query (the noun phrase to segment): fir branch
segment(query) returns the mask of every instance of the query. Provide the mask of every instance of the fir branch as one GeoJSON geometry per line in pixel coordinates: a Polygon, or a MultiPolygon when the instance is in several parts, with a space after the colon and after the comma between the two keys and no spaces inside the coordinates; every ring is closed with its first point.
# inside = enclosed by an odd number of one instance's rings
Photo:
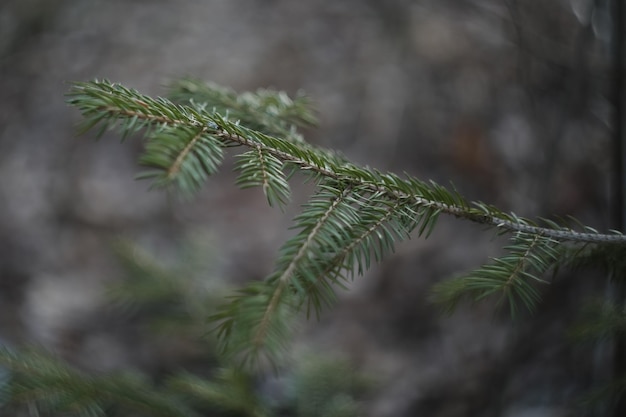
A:
{"type": "Polygon", "coordinates": [[[174,397],[163,392],[159,392],[137,375],[126,373],[111,374],[93,377],[74,369],[50,355],[31,349],[16,353],[0,347],[0,363],[8,368],[12,373],[9,387],[10,403],[29,403],[50,412],[83,417],[106,416],[106,410],[114,406],[120,406],[125,410],[156,417],[191,417],[199,415],[174,397]]]}
{"type": "Polygon", "coordinates": [[[365,411],[362,407],[361,401],[368,393],[372,387],[366,375],[360,374],[349,362],[342,360],[331,360],[327,357],[309,357],[302,360],[299,364],[294,376],[293,387],[295,395],[296,416],[301,417],[335,416],[350,417],[362,415],[365,411]]]}
{"type": "Polygon", "coordinates": [[[602,339],[608,339],[626,336],[626,311],[621,304],[605,300],[590,303],[582,307],[581,315],[581,319],[570,329],[569,333],[573,339],[582,342],[596,342],[602,339]]]}
{"type": "MultiPolygon", "coordinates": [[[[345,240],[345,246],[334,251],[323,248],[322,253],[331,252],[327,260],[321,257],[313,262],[319,264],[318,268],[321,272],[315,281],[309,283],[305,291],[309,296],[307,300],[307,317],[310,313],[311,307],[315,308],[316,317],[319,317],[323,300],[325,305],[330,305],[335,298],[332,286],[336,285],[343,287],[341,281],[347,281],[352,279],[354,274],[354,265],[357,265],[357,272],[360,276],[371,266],[371,251],[375,254],[376,261],[380,261],[384,253],[393,252],[393,239],[388,232],[376,234],[381,241],[376,244],[374,235],[394,214],[399,207],[398,202],[394,205],[387,205],[383,208],[370,206],[359,212],[359,222],[352,225],[353,229],[350,234],[350,238],[345,240]],[[378,209],[377,215],[367,213],[373,209],[378,209]]],[[[376,197],[372,196],[371,202],[376,201],[376,197]]]]}
{"type": "Polygon", "coordinates": [[[180,254],[167,262],[142,248],[137,244],[125,239],[117,239],[112,246],[114,253],[124,272],[124,279],[107,286],[107,299],[115,309],[128,316],[138,318],[153,332],[167,334],[174,330],[182,341],[188,338],[189,346],[201,344],[198,348],[206,351],[213,341],[206,338],[198,339],[197,334],[206,331],[204,321],[207,315],[213,311],[213,306],[220,302],[226,293],[227,286],[219,277],[207,276],[212,262],[212,248],[202,242],[185,239],[181,242],[180,254]]]}
{"type": "Polygon", "coordinates": [[[251,369],[261,368],[267,365],[275,367],[285,362],[287,344],[293,332],[295,305],[292,293],[283,291],[279,293],[280,298],[274,308],[265,325],[265,338],[256,340],[259,344],[252,343],[258,333],[260,324],[275,292],[275,288],[264,281],[250,283],[228,298],[228,302],[219,306],[216,313],[209,316],[209,322],[216,324],[214,330],[218,339],[218,348],[225,361],[237,361],[241,366],[251,369]]]}
{"type": "Polygon", "coordinates": [[[223,411],[249,417],[264,417],[270,415],[262,404],[258,395],[254,390],[254,382],[251,375],[235,368],[222,368],[217,370],[211,381],[186,373],[175,376],[168,381],[168,386],[178,393],[188,401],[201,407],[212,409],[218,408],[223,411]]]}
{"type": "Polygon", "coordinates": [[[301,214],[296,217],[297,227],[302,229],[300,233],[288,241],[279,252],[279,264],[278,271],[275,275],[268,278],[268,282],[278,281],[281,288],[286,284],[300,297],[299,305],[307,301],[319,306],[319,300],[333,298],[334,292],[330,285],[318,286],[321,280],[327,278],[336,284],[338,281],[329,270],[325,270],[324,255],[337,253],[350,239],[347,231],[357,220],[351,205],[351,195],[353,191],[351,187],[342,189],[340,185],[328,182],[324,182],[309,203],[304,206],[301,214]],[[280,276],[275,278],[279,272],[280,276]]]}
{"type": "Polygon", "coordinates": [[[206,128],[202,128],[196,135],[194,135],[187,145],[183,148],[174,161],[167,169],[167,179],[170,180],[178,174],[181,168],[181,166],[186,157],[188,156],[198,141],[206,131],[206,128]]]}
{"type": "Polygon", "coordinates": [[[626,281],[626,246],[616,245],[612,245],[607,247],[590,246],[574,252],[568,255],[567,265],[573,269],[594,268],[600,268],[608,273],[612,279],[626,281]]]}
{"type": "Polygon", "coordinates": [[[308,127],[316,124],[316,119],[310,110],[310,102],[308,98],[300,94],[292,100],[287,94],[264,89],[260,89],[253,93],[238,94],[233,90],[214,84],[192,79],[184,79],[173,82],[170,86],[169,96],[175,103],[188,104],[201,110],[208,109],[213,112],[227,115],[229,120],[239,120],[243,125],[266,134],[301,141],[302,139],[296,131],[297,127],[308,127]]]}
{"type": "Polygon", "coordinates": [[[278,358],[284,351],[284,344],[279,341],[290,327],[281,320],[282,316],[292,317],[296,311],[295,306],[301,304],[309,295],[306,289],[312,288],[307,285],[317,278],[315,263],[308,260],[315,259],[320,243],[326,241],[325,228],[344,202],[352,189],[337,189],[329,184],[320,184],[320,190],[305,207],[304,211],[297,217],[298,227],[302,229],[296,236],[286,242],[281,249],[275,272],[264,281],[250,285],[211,319],[219,322],[218,333],[226,342],[222,351],[226,352],[229,348],[241,354],[243,362],[254,363],[258,362],[257,354],[265,349],[272,363],[276,363],[278,358]],[[244,352],[239,349],[233,349],[231,339],[237,340],[244,352]],[[253,305],[245,299],[256,300],[253,305]],[[279,308],[283,310],[277,314],[279,308]]]}
{"type": "Polygon", "coordinates": [[[211,114],[191,107],[176,105],[162,98],[156,100],[116,84],[95,81],[90,83],[75,83],[69,93],[69,103],[79,109],[86,119],[84,126],[88,129],[100,123],[106,129],[114,128],[119,121],[122,133],[136,129],[138,119],[157,126],[184,126],[204,129],[223,146],[240,145],[257,148],[287,163],[292,163],[300,168],[337,181],[345,185],[366,186],[373,192],[380,191],[395,199],[411,199],[420,206],[433,208],[439,212],[481,224],[495,227],[502,231],[536,234],[562,241],[597,243],[626,243],[626,236],[616,231],[611,234],[603,234],[590,230],[579,232],[567,227],[543,227],[529,220],[504,212],[480,202],[466,202],[459,196],[434,183],[429,184],[414,178],[403,179],[393,174],[383,174],[351,164],[337,154],[311,147],[305,143],[294,144],[287,140],[275,138],[231,122],[217,113],[211,114]]]}
{"type": "Polygon", "coordinates": [[[258,145],[255,150],[246,152],[238,156],[239,160],[235,168],[241,173],[235,183],[242,188],[261,186],[270,206],[278,205],[282,210],[290,198],[290,190],[289,185],[282,170],[284,165],[280,160],[265,151],[258,145]]]}
{"type": "Polygon", "coordinates": [[[547,270],[556,265],[561,258],[563,247],[558,245],[558,241],[538,235],[530,235],[518,233],[512,239],[512,244],[505,247],[509,254],[498,258],[492,259],[492,263],[483,266],[464,276],[439,283],[433,289],[433,300],[442,305],[447,312],[451,312],[463,297],[471,297],[475,302],[495,293],[501,293],[499,304],[506,300],[509,304],[512,315],[516,315],[518,310],[517,303],[521,302],[529,310],[533,310],[540,299],[539,291],[533,286],[533,282],[538,283],[547,283],[541,277],[547,270]]]}
{"type": "MultiPolygon", "coordinates": [[[[335,235],[330,240],[331,244],[322,245],[306,269],[317,272],[317,278],[309,282],[304,292],[307,296],[307,317],[310,313],[311,307],[315,309],[316,316],[319,316],[322,304],[330,305],[335,298],[333,286],[345,288],[344,283],[353,280],[355,270],[360,275],[370,268],[372,255],[376,262],[380,262],[388,253],[393,253],[396,239],[402,240],[410,237],[411,231],[420,224],[421,220],[428,218],[421,226],[434,225],[437,216],[426,216],[426,210],[415,212],[410,204],[403,204],[396,200],[389,200],[384,193],[370,194],[368,188],[354,189],[350,197],[352,205],[349,215],[344,215],[344,224],[336,230],[341,230],[341,235],[335,235]]],[[[427,230],[421,227],[420,235],[427,230]]]]}
{"type": "Polygon", "coordinates": [[[145,153],[140,159],[141,165],[157,168],[143,173],[137,177],[152,179],[155,186],[165,187],[176,183],[177,189],[187,194],[191,194],[195,192],[202,186],[209,176],[216,172],[223,158],[223,152],[221,146],[207,134],[207,128],[191,128],[177,126],[173,128],[168,126],[163,128],[156,134],[149,138],[145,153]]]}
{"type": "Polygon", "coordinates": [[[352,277],[355,269],[360,273],[369,268],[372,253],[377,262],[394,249],[395,238],[406,239],[415,228],[420,236],[430,235],[441,213],[495,228],[499,234],[513,233],[508,253],[464,278],[449,281],[437,288],[437,297],[453,307],[464,294],[473,294],[477,300],[499,291],[509,303],[514,314],[519,301],[531,310],[540,297],[532,281],[543,282],[541,276],[563,256],[565,242],[625,245],[626,237],[619,232],[604,235],[584,225],[579,232],[568,225],[544,219],[537,223],[480,202],[468,202],[455,190],[451,191],[435,183],[356,166],[337,153],[296,141],[284,133],[285,121],[276,115],[274,105],[263,101],[262,95],[242,95],[240,102],[228,92],[216,90],[200,105],[188,97],[191,106],[177,105],[165,99],[154,99],[116,84],[95,81],[90,83],[76,83],[69,92],[69,103],[79,109],[85,117],[84,127],[100,126],[99,134],[107,129],[119,128],[124,136],[142,127],[147,129],[148,144],[142,161],[156,168],[155,185],[166,185],[176,178],[175,184],[185,191],[195,191],[216,169],[222,157],[222,148],[242,146],[248,150],[239,155],[237,184],[242,187],[261,186],[270,204],[284,205],[289,197],[289,187],[283,171],[290,168],[301,170],[315,179],[319,189],[295,219],[295,227],[301,231],[281,248],[276,269],[265,281],[251,284],[236,295],[210,319],[218,322],[217,330],[224,353],[239,356],[247,363],[255,363],[264,353],[273,363],[280,355],[290,332],[293,313],[305,304],[318,312],[322,303],[330,303],[334,298],[333,287],[352,277]],[[250,122],[257,130],[231,121],[228,109],[252,113],[250,122]],[[211,113],[205,110],[212,100],[217,111],[211,113]],[[265,118],[269,112],[277,117],[265,118]]]}

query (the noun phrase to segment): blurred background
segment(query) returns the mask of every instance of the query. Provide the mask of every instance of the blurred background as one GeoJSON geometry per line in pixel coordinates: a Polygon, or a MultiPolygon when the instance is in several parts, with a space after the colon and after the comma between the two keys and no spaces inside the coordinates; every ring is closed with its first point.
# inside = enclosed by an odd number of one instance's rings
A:
{"type": "MultiPolygon", "coordinates": [[[[569,214],[598,229],[607,230],[611,154],[610,17],[607,0],[359,0],[298,2],[285,0],[2,0],[0,12],[0,339],[15,347],[27,342],[44,345],[80,367],[96,371],[138,369],[155,374],[194,364],[203,354],[180,338],[149,336],[137,313],[118,313],[107,295],[109,287],[124,280],[127,272],[113,244],[123,238],[167,266],[185,264],[184,247],[194,247],[203,266],[189,273],[208,286],[236,285],[268,275],[293,215],[312,189],[294,180],[294,202],[285,214],[269,208],[259,190],[237,190],[229,162],[194,201],[182,201],[134,180],[142,142],[133,140],[121,145],[115,133],[95,142],[91,133],[77,137],[78,112],[64,103],[68,82],[107,78],[150,95],[167,95],[167,84],[181,77],[193,77],[229,86],[238,91],[275,88],[293,95],[302,90],[315,102],[320,126],[304,132],[308,142],[338,150],[356,163],[454,185],[467,198],[486,202],[527,217],[569,214]]],[[[332,311],[303,327],[294,349],[341,356],[377,380],[376,389],[365,399],[367,416],[575,416],[574,402],[607,371],[596,347],[574,345],[567,335],[584,300],[603,295],[602,275],[563,273],[544,289],[544,301],[536,313],[513,320],[490,303],[461,307],[448,318],[428,301],[431,284],[469,271],[497,254],[502,243],[479,226],[442,218],[431,238],[401,243],[394,255],[354,282],[332,311]]]]}

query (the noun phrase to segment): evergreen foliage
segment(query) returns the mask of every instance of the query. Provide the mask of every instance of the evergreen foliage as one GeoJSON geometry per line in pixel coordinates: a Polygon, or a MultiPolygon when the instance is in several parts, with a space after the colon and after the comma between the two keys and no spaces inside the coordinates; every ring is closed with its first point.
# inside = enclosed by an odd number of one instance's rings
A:
{"type": "MultiPolygon", "coordinates": [[[[532,221],[481,202],[465,200],[458,192],[435,183],[355,165],[336,152],[318,148],[306,143],[296,129],[313,125],[315,118],[304,95],[292,100],[284,93],[265,90],[240,95],[221,87],[192,80],[185,80],[172,84],[169,98],[152,98],[118,84],[102,81],[75,83],[68,94],[68,102],[83,114],[82,132],[95,128],[98,137],[108,130],[118,130],[123,140],[142,131],[147,144],[139,162],[148,169],[138,177],[150,179],[155,187],[172,189],[189,198],[219,169],[226,147],[239,151],[235,167],[239,174],[235,184],[243,188],[260,186],[270,205],[283,208],[290,198],[289,178],[298,170],[316,189],[294,220],[295,235],[282,245],[273,270],[263,281],[255,281],[235,291],[214,312],[204,311],[214,327],[220,360],[226,365],[210,380],[186,373],[171,378],[166,388],[157,389],[140,378],[123,374],[99,377],[87,376],[48,356],[30,350],[19,354],[6,350],[0,352],[1,362],[12,371],[12,379],[2,394],[11,398],[11,403],[32,402],[51,412],[80,416],[116,415],[119,406],[133,415],[160,416],[200,416],[205,406],[248,416],[272,415],[272,410],[255,396],[253,376],[259,367],[284,365],[297,313],[317,314],[335,301],[335,288],[340,288],[394,251],[395,244],[414,235],[426,238],[432,233],[441,214],[487,226],[498,234],[511,237],[504,254],[465,276],[440,283],[433,291],[433,297],[449,312],[466,296],[475,302],[494,295],[515,314],[522,308],[531,310],[538,304],[547,273],[565,266],[603,265],[611,268],[616,279],[624,276],[623,256],[626,238],[620,231],[600,233],[589,227],[543,219],[532,221]]],[[[300,395],[296,415],[355,416],[357,405],[351,395],[331,395],[306,378],[294,385],[310,397],[300,395]]],[[[185,299],[168,271],[130,257],[122,260],[136,273],[135,290],[155,279],[167,290],[119,292],[145,297],[144,302],[166,302],[173,306],[185,299]]],[[[603,332],[623,331],[623,310],[608,312],[618,318],[601,331],[584,333],[593,337],[603,332]]],[[[318,376],[332,386],[342,386],[342,382],[325,374],[318,376]]]]}
{"type": "Polygon", "coordinates": [[[143,129],[147,144],[140,162],[151,169],[140,178],[150,178],[157,187],[171,186],[187,195],[197,190],[217,169],[223,157],[223,148],[241,148],[236,168],[239,172],[237,183],[241,187],[260,186],[271,205],[283,206],[290,198],[288,179],[296,169],[316,185],[316,190],[293,221],[298,233],[281,247],[274,271],[263,281],[252,283],[240,290],[212,316],[224,355],[237,358],[246,366],[254,367],[261,363],[279,364],[291,331],[294,314],[302,309],[318,314],[321,308],[334,302],[334,287],[341,286],[393,251],[396,243],[410,237],[411,233],[426,237],[432,232],[440,215],[448,215],[488,226],[500,234],[511,234],[511,242],[505,255],[463,277],[443,283],[435,289],[435,298],[450,310],[466,294],[478,300],[492,294],[498,295],[509,304],[512,313],[518,312],[520,304],[531,310],[540,298],[536,283],[546,283],[542,275],[568,258],[564,255],[573,247],[625,246],[626,237],[617,230],[605,235],[581,224],[577,230],[568,223],[542,219],[532,221],[481,202],[469,202],[458,193],[433,182],[357,166],[338,153],[310,146],[295,133],[298,126],[309,125],[315,120],[304,99],[291,100],[284,94],[263,90],[238,96],[229,90],[191,80],[185,80],[172,85],[171,95],[178,103],[162,98],[154,99],[118,84],[101,81],[74,84],[68,95],[69,104],[79,109],[84,118],[83,130],[98,128],[97,135],[116,128],[124,138],[143,129]]]}
{"type": "Polygon", "coordinates": [[[199,357],[192,370],[175,371],[155,380],[138,370],[92,374],[74,368],[58,357],[41,348],[30,347],[17,351],[0,347],[0,415],[56,417],[66,416],[79,417],[141,416],[152,417],[198,417],[207,415],[251,417],[275,416],[285,409],[299,417],[309,416],[313,410],[324,408],[324,413],[314,415],[354,417],[360,412],[358,398],[369,388],[369,382],[344,361],[307,356],[287,377],[296,390],[287,390],[285,398],[271,401],[259,388],[259,379],[267,376],[244,369],[216,356],[213,339],[202,337],[206,317],[220,295],[223,279],[215,278],[212,286],[203,288],[194,287],[189,279],[200,272],[193,266],[197,250],[207,246],[184,242],[180,258],[171,267],[130,241],[116,241],[114,250],[127,276],[121,282],[112,284],[107,292],[113,311],[146,326],[148,331],[142,336],[157,340],[165,334],[168,339],[193,345],[199,357]]]}
{"type": "MultiPolygon", "coordinates": [[[[107,297],[115,311],[127,316],[137,318],[153,332],[169,336],[175,333],[179,339],[199,341],[199,335],[206,334],[205,318],[213,313],[214,307],[229,291],[228,284],[222,280],[214,277],[207,277],[210,267],[212,249],[202,242],[197,242],[193,239],[182,241],[181,246],[181,255],[172,265],[161,262],[153,255],[128,240],[117,239],[112,246],[114,254],[125,272],[123,280],[110,284],[107,290],[107,297]]],[[[202,343],[200,349],[208,353],[211,351],[212,343],[202,343]]]]}
{"type": "Polygon", "coordinates": [[[538,234],[534,235],[517,232],[511,237],[511,244],[503,248],[509,252],[502,257],[493,259],[492,263],[483,266],[465,276],[446,281],[436,286],[433,299],[439,303],[450,313],[462,297],[468,296],[477,301],[495,293],[501,295],[499,302],[508,301],[512,316],[518,312],[520,302],[527,310],[532,310],[540,300],[540,292],[532,283],[548,284],[546,280],[542,278],[551,267],[557,264],[562,255],[564,248],[558,241],[538,234]]]}
{"type": "Polygon", "coordinates": [[[294,376],[294,387],[295,407],[299,417],[347,417],[357,415],[359,411],[358,398],[369,389],[368,381],[353,370],[347,362],[325,359],[310,358],[302,360],[294,376]]]}
{"type": "Polygon", "coordinates": [[[84,373],[72,368],[60,360],[48,354],[42,353],[40,349],[23,350],[16,354],[4,348],[0,352],[0,363],[12,371],[10,383],[3,394],[10,398],[9,405],[18,409],[20,404],[25,403],[34,408],[44,415],[69,415],[91,417],[130,413],[130,410],[138,415],[172,417],[190,417],[198,415],[184,403],[178,400],[168,392],[158,390],[136,373],[119,373],[96,377],[84,373]]]}

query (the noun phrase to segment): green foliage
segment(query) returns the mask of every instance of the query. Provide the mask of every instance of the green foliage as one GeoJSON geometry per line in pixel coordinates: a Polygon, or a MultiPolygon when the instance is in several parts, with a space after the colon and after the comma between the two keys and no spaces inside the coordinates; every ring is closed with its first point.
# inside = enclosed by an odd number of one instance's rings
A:
{"type": "Polygon", "coordinates": [[[569,257],[568,265],[572,268],[578,269],[589,268],[598,268],[608,273],[614,281],[626,281],[626,245],[611,245],[609,246],[594,246],[572,253],[569,257]]]}
{"type": "Polygon", "coordinates": [[[18,411],[26,406],[45,416],[107,417],[114,416],[187,417],[203,416],[207,410],[234,415],[256,417],[271,415],[263,404],[263,400],[255,390],[253,375],[233,368],[219,368],[211,380],[187,373],[182,373],[172,376],[160,386],[156,386],[145,376],[137,372],[110,373],[101,375],[89,375],[72,368],[63,361],[39,349],[23,349],[17,354],[2,348],[0,352],[0,363],[12,371],[10,383],[1,387],[0,393],[10,401],[1,410],[18,411]]]}
{"type": "Polygon", "coordinates": [[[180,256],[167,264],[128,239],[118,239],[113,243],[112,248],[124,272],[124,279],[110,285],[107,290],[107,296],[116,311],[140,317],[151,330],[164,334],[176,333],[182,338],[197,340],[199,335],[206,333],[204,321],[207,315],[212,314],[216,306],[231,289],[220,277],[207,276],[211,269],[212,255],[214,247],[199,237],[187,237],[180,242],[180,256]]]}
{"type": "Polygon", "coordinates": [[[183,339],[201,346],[196,351],[202,357],[192,371],[178,371],[154,381],[147,375],[138,371],[111,372],[92,375],[74,368],[61,359],[40,348],[28,348],[15,351],[3,348],[0,352],[0,415],[33,415],[52,417],[183,417],[198,417],[206,415],[256,417],[277,415],[280,410],[288,409],[298,416],[303,416],[320,401],[326,411],[324,415],[354,417],[360,410],[357,398],[368,388],[367,381],[345,362],[331,359],[302,359],[294,371],[284,374],[291,386],[284,387],[283,401],[271,401],[259,388],[259,379],[265,376],[234,365],[223,358],[215,359],[212,339],[197,340],[207,312],[215,302],[215,285],[201,289],[192,282],[202,262],[196,262],[196,251],[201,249],[206,259],[206,245],[184,241],[180,256],[166,265],[153,255],[127,240],[118,240],[113,248],[126,274],[126,279],[112,285],[108,294],[114,302],[110,307],[127,315],[129,311],[140,318],[159,337],[163,328],[152,323],[172,322],[167,328],[167,338],[177,344],[183,339]],[[196,314],[200,306],[205,314],[196,314]],[[191,340],[192,328],[197,339],[191,340]],[[209,368],[210,376],[202,376],[209,368]]]}
{"type": "Polygon", "coordinates": [[[294,377],[294,386],[296,402],[297,417],[348,417],[358,415],[359,409],[358,399],[369,389],[367,381],[364,377],[356,372],[347,362],[343,361],[315,358],[309,358],[301,361],[294,377]]]}
{"type": "Polygon", "coordinates": [[[198,415],[185,404],[168,392],[158,390],[136,373],[115,373],[104,376],[94,377],[72,368],[60,360],[37,349],[23,350],[16,354],[3,347],[0,351],[0,363],[11,370],[11,382],[8,387],[9,406],[15,406],[24,403],[34,406],[45,415],[67,415],[85,417],[96,417],[131,412],[138,416],[191,417],[198,415]]]}
{"type": "Polygon", "coordinates": [[[206,83],[191,79],[183,79],[171,83],[169,97],[176,103],[191,105],[201,111],[207,109],[211,112],[224,115],[227,119],[239,121],[243,125],[265,134],[285,138],[292,140],[301,141],[302,137],[297,131],[297,127],[309,127],[316,125],[316,118],[310,110],[311,104],[308,98],[301,94],[292,100],[285,92],[275,92],[270,90],[260,89],[253,93],[249,92],[238,94],[232,90],[212,83],[206,83]]]}
{"type": "Polygon", "coordinates": [[[602,339],[609,339],[617,336],[626,337],[626,310],[624,310],[624,306],[617,303],[605,300],[601,301],[590,302],[581,309],[581,319],[570,331],[571,336],[576,340],[584,342],[596,341],[602,339]]]}
{"type": "Polygon", "coordinates": [[[211,381],[192,374],[182,374],[174,377],[169,381],[173,391],[180,393],[186,404],[191,404],[200,409],[217,409],[243,416],[256,417],[261,417],[269,415],[269,410],[265,409],[261,399],[253,389],[254,381],[250,374],[234,368],[219,368],[211,381]]]}
{"type": "Polygon", "coordinates": [[[446,281],[435,286],[433,292],[434,300],[445,307],[447,312],[451,312],[462,297],[469,297],[474,300],[478,301],[495,293],[500,295],[499,302],[508,301],[512,316],[518,313],[520,303],[528,310],[533,310],[540,299],[540,294],[535,284],[548,284],[542,277],[551,267],[555,266],[562,256],[563,246],[553,239],[544,237],[540,235],[531,235],[517,232],[511,239],[511,244],[505,247],[507,254],[501,257],[493,259],[491,264],[487,264],[465,276],[446,281]]]}
{"type": "Polygon", "coordinates": [[[236,168],[241,173],[235,183],[241,188],[247,188],[261,186],[270,206],[284,207],[289,201],[290,197],[290,190],[289,185],[283,171],[283,165],[281,161],[273,155],[259,147],[254,150],[246,152],[238,156],[236,168]]]}
{"type": "Polygon", "coordinates": [[[202,186],[209,176],[216,172],[223,159],[223,150],[208,133],[206,129],[184,126],[178,127],[161,126],[153,138],[146,146],[146,152],[139,161],[142,165],[154,168],[141,174],[140,178],[152,179],[154,186],[159,187],[174,185],[180,190],[188,194],[194,193],[202,186]]]}
{"type": "Polygon", "coordinates": [[[117,127],[124,138],[144,128],[147,145],[141,162],[154,169],[142,176],[152,178],[155,186],[174,186],[186,193],[195,191],[216,171],[222,157],[222,148],[243,148],[234,167],[240,173],[236,183],[241,187],[261,186],[270,205],[284,206],[290,195],[287,179],[295,169],[303,172],[316,186],[316,191],[295,218],[293,227],[299,232],[284,244],[279,253],[275,269],[264,281],[252,283],[237,292],[210,319],[215,325],[222,353],[253,367],[265,362],[279,366],[289,340],[295,314],[303,309],[317,313],[335,300],[334,288],[343,286],[357,274],[361,274],[392,251],[397,242],[409,238],[413,231],[426,237],[434,230],[439,215],[449,215],[491,227],[499,234],[512,233],[513,237],[505,255],[463,277],[443,283],[436,288],[435,297],[450,311],[464,295],[478,300],[493,294],[507,302],[514,315],[521,305],[532,310],[541,296],[536,284],[545,284],[544,273],[566,261],[570,246],[595,244],[599,249],[611,244],[623,249],[626,237],[617,231],[605,235],[583,225],[578,232],[568,224],[545,220],[534,222],[483,203],[466,201],[459,193],[436,184],[354,165],[336,153],[311,146],[295,134],[296,127],[314,123],[305,99],[290,100],[285,94],[265,90],[237,95],[230,90],[189,80],[173,84],[172,96],[179,104],[160,98],[154,99],[122,86],[104,81],[74,84],[68,95],[70,104],[82,111],[85,129],[100,126],[98,133],[117,127]]]}

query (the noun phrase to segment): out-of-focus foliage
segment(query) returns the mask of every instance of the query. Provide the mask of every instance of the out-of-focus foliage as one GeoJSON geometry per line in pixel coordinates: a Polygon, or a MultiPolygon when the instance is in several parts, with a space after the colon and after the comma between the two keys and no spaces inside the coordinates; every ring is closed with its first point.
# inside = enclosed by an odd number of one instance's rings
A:
{"type": "Polygon", "coordinates": [[[109,291],[113,310],[124,316],[139,316],[157,338],[165,335],[179,343],[183,340],[198,345],[197,369],[172,372],[155,381],[139,370],[91,374],[73,367],[57,356],[39,347],[15,349],[0,347],[0,413],[18,416],[34,414],[49,417],[106,417],[119,416],[174,417],[200,417],[208,414],[253,417],[275,416],[286,410],[303,417],[311,416],[311,409],[323,409],[324,413],[315,415],[353,417],[362,412],[358,399],[371,384],[346,362],[329,358],[319,359],[306,358],[287,376],[295,390],[282,386],[284,401],[271,401],[259,383],[266,375],[249,371],[215,356],[214,341],[204,333],[205,318],[224,289],[215,277],[203,278],[204,287],[193,284],[199,264],[204,264],[210,255],[205,246],[192,242],[181,251],[182,256],[170,266],[128,240],[118,240],[113,248],[127,275],[126,279],[113,285],[109,291]],[[204,259],[196,259],[200,248],[204,248],[204,259]]]}

